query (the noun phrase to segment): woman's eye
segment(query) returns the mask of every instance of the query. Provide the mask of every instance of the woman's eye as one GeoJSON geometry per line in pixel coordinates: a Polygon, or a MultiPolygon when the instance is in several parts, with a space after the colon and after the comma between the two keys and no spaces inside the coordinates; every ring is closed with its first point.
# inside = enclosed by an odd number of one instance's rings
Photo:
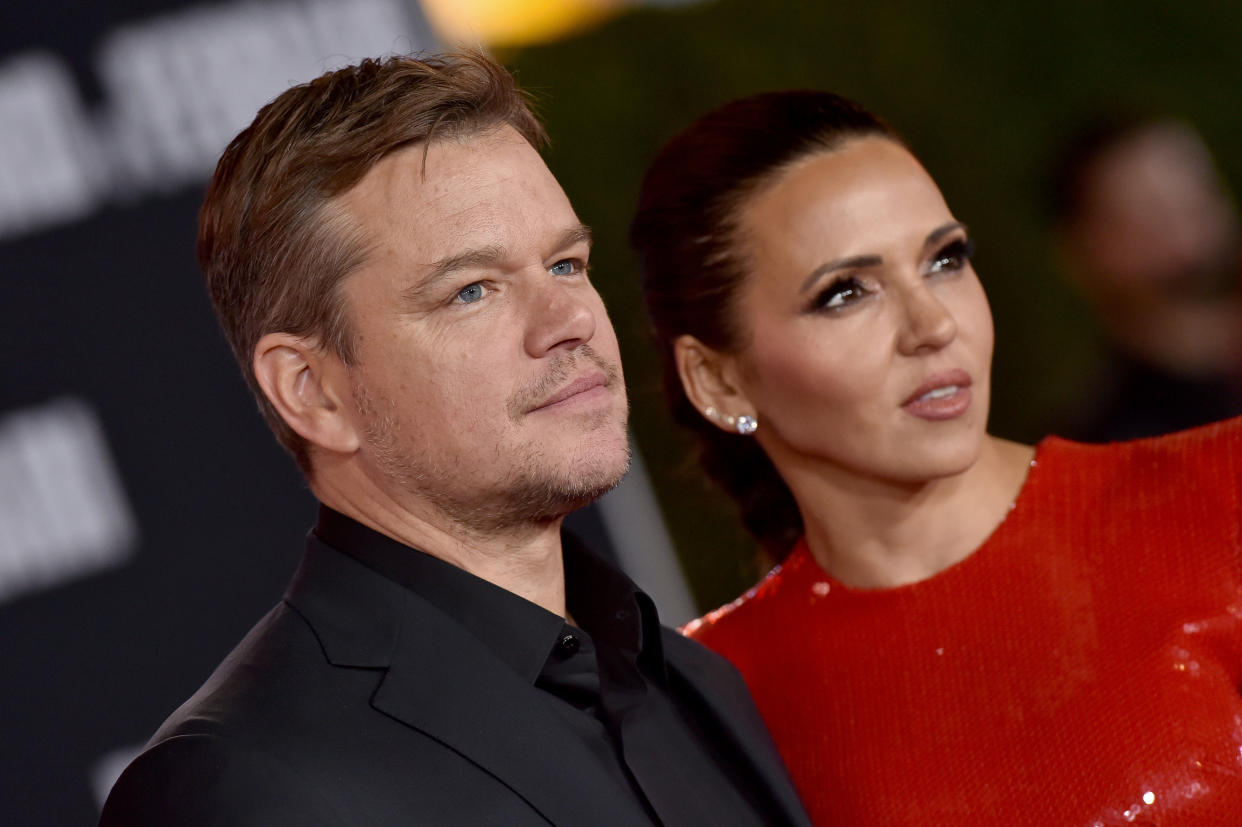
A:
{"type": "Polygon", "coordinates": [[[836,281],[823,290],[816,298],[814,306],[818,309],[839,309],[859,300],[865,296],[868,291],[857,279],[851,277],[836,281]]]}
{"type": "Polygon", "coordinates": [[[485,294],[485,289],[482,284],[477,282],[468,285],[459,290],[456,295],[456,299],[462,303],[469,304],[479,301],[485,294]]]}
{"type": "Polygon", "coordinates": [[[549,268],[549,272],[553,275],[560,276],[574,275],[582,270],[580,263],[576,260],[572,259],[566,259],[557,262],[549,268]]]}
{"type": "Polygon", "coordinates": [[[943,247],[933,258],[929,268],[931,272],[938,272],[955,271],[964,268],[974,254],[974,242],[967,239],[958,239],[943,247]]]}

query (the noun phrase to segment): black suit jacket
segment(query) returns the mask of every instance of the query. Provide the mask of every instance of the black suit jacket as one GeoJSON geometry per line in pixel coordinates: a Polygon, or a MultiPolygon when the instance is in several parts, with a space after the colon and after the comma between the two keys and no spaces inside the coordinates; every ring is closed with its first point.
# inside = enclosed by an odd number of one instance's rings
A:
{"type": "MultiPolygon", "coordinates": [[[[171,716],[113,787],[100,822],[108,827],[155,825],[506,825],[625,825],[649,823],[639,803],[598,770],[595,757],[537,694],[479,641],[426,600],[312,537],[303,563],[283,600],[253,629],[198,692],[171,716]]],[[[771,824],[809,824],[767,733],[737,672],[721,658],[666,628],[662,632],[672,691],[687,693],[735,747],[756,788],[763,790],[771,824]]]]}

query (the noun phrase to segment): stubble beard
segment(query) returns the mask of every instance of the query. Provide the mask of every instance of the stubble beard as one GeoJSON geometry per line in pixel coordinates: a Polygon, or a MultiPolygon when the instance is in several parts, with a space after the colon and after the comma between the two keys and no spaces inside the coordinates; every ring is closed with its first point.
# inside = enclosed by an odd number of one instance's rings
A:
{"type": "MultiPolygon", "coordinates": [[[[615,423],[618,414],[611,409],[590,423],[586,440],[621,440],[622,461],[613,463],[611,456],[591,463],[550,459],[540,445],[529,442],[513,447],[521,456],[496,456],[497,465],[509,464],[508,473],[484,487],[467,488],[459,483],[459,472],[453,457],[439,457],[411,451],[399,435],[412,432],[412,426],[404,422],[396,403],[385,397],[372,395],[359,380],[354,382],[353,396],[366,426],[365,437],[369,452],[381,474],[394,488],[414,494],[468,532],[487,535],[549,523],[590,504],[618,485],[629,468],[630,450],[623,420],[615,423]],[[615,427],[620,432],[613,438],[606,430],[615,427]]],[[[606,371],[609,387],[620,381],[619,372],[584,345],[552,367],[544,377],[515,396],[508,406],[510,420],[518,421],[529,400],[538,400],[563,382],[584,359],[606,371]]]]}

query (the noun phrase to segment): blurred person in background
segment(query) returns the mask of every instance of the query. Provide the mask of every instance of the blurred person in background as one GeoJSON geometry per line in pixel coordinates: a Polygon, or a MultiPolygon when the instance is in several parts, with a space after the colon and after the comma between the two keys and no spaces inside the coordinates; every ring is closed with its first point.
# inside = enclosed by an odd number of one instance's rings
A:
{"type": "Polygon", "coordinates": [[[1173,119],[1128,115],[1104,119],[1085,130],[1063,152],[1053,177],[1056,247],[1065,273],[1088,302],[1105,340],[1104,362],[1088,393],[1062,413],[1067,436],[1093,442],[1164,434],[1242,413],[1242,251],[1237,210],[1201,137],[1189,124],[1173,119]]]}
{"type": "Polygon", "coordinates": [[[856,104],[825,92],[766,93],[727,104],[701,117],[664,146],[646,173],[631,231],[674,417],[699,437],[704,467],[737,501],[746,525],[778,567],[739,600],[687,626],[686,632],[732,659],[746,679],[814,820],[823,825],[1232,825],[1242,812],[1242,572],[1237,531],[1242,514],[1242,419],[1159,438],[1097,447],[1048,436],[1033,448],[987,434],[994,327],[967,227],[949,208],[934,181],[889,126],[856,104]]]}
{"type": "Polygon", "coordinates": [[[801,825],[807,820],[742,681],[723,659],[661,625],[653,602],[614,566],[561,532],[562,519],[617,484],[628,466],[627,401],[614,331],[587,271],[592,238],[538,153],[544,134],[506,69],[481,54],[464,53],[419,60],[403,57],[364,61],[283,92],[224,151],[200,217],[199,256],[221,324],[273,432],[297,460],[321,506],[302,563],[284,598],[259,622],[194,696],[172,715],[114,785],[101,817],[103,825],[564,825],[801,825]]]}

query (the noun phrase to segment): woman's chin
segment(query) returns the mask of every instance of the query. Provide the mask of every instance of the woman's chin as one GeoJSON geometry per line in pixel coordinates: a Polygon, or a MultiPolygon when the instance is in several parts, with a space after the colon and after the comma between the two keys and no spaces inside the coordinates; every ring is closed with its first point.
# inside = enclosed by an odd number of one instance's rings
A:
{"type": "Polygon", "coordinates": [[[908,478],[913,482],[932,482],[960,476],[969,472],[977,466],[984,453],[986,434],[963,434],[955,438],[944,439],[911,447],[907,457],[908,478]]]}

